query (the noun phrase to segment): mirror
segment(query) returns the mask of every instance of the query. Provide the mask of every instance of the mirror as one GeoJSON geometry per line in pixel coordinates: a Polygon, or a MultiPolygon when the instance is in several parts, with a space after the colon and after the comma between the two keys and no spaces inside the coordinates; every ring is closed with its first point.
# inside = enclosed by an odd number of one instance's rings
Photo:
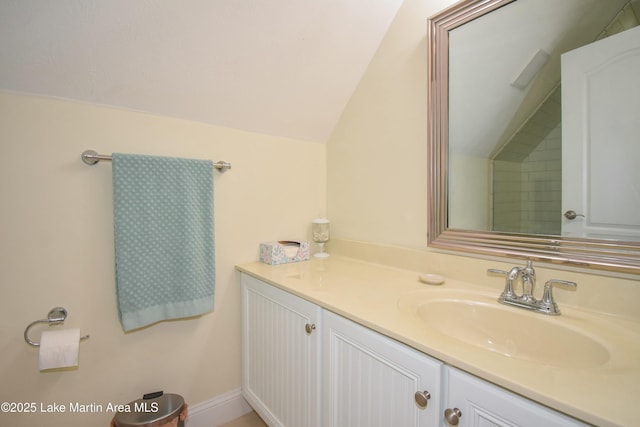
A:
{"type": "Polygon", "coordinates": [[[640,0],[464,0],[429,19],[429,245],[438,248],[489,255],[517,257],[560,264],[640,274],[640,169],[636,164],[640,154],[640,120],[640,83],[604,84],[604,92],[597,87],[601,64],[622,64],[613,82],[625,81],[623,76],[637,76],[640,65],[640,0]],[[614,53],[613,43],[622,44],[622,55],[601,59],[589,49],[614,53]],[[583,57],[594,58],[598,65],[577,65],[583,57]],[[585,105],[595,99],[601,100],[595,105],[585,105]]]}

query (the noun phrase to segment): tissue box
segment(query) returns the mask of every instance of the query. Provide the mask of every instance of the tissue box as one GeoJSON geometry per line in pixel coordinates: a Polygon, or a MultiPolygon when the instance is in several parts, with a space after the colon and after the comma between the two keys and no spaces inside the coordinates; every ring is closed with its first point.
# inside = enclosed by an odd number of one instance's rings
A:
{"type": "Polygon", "coordinates": [[[260,244],[260,261],[272,265],[303,261],[310,259],[309,258],[309,242],[287,241],[278,241],[276,242],[266,242],[260,244]]]}

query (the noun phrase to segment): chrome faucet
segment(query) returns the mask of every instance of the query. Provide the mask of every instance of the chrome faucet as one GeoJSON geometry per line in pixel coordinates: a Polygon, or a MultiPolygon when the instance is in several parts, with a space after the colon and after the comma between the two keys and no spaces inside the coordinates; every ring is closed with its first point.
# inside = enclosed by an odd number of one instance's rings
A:
{"type": "Polygon", "coordinates": [[[511,305],[550,315],[559,315],[560,311],[553,298],[552,287],[558,285],[562,285],[577,288],[577,284],[573,282],[553,279],[546,282],[544,288],[542,299],[538,300],[534,297],[534,293],[536,282],[536,274],[530,259],[525,267],[514,267],[508,272],[503,270],[489,269],[488,273],[500,274],[505,276],[505,287],[498,300],[499,303],[511,305]],[[522,294],[518,296],[514,289],[519,277],[522,279],[522,294]]]}

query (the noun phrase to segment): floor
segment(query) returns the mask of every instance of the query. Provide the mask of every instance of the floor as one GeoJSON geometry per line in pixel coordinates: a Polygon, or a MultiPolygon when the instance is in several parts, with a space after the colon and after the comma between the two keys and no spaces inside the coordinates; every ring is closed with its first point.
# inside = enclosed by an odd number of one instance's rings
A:
{"type": "Polygon", "coordinates": [[[256,413],[253,411],[220,427],[265,427],[267,426],[262,420],[256,413]]]}

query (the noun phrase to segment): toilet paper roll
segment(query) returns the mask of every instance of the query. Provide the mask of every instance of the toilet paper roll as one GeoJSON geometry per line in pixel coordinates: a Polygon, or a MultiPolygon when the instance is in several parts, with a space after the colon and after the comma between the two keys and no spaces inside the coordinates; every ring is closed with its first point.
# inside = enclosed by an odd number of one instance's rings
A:
{"type": "Polygon", "coordinates": [[[78,359],[80,336],[80,330],[76,328],[51,331],[44,331],[41,336],[39,358],[39,368],[42,370],[78,366],[78,359]]]}

